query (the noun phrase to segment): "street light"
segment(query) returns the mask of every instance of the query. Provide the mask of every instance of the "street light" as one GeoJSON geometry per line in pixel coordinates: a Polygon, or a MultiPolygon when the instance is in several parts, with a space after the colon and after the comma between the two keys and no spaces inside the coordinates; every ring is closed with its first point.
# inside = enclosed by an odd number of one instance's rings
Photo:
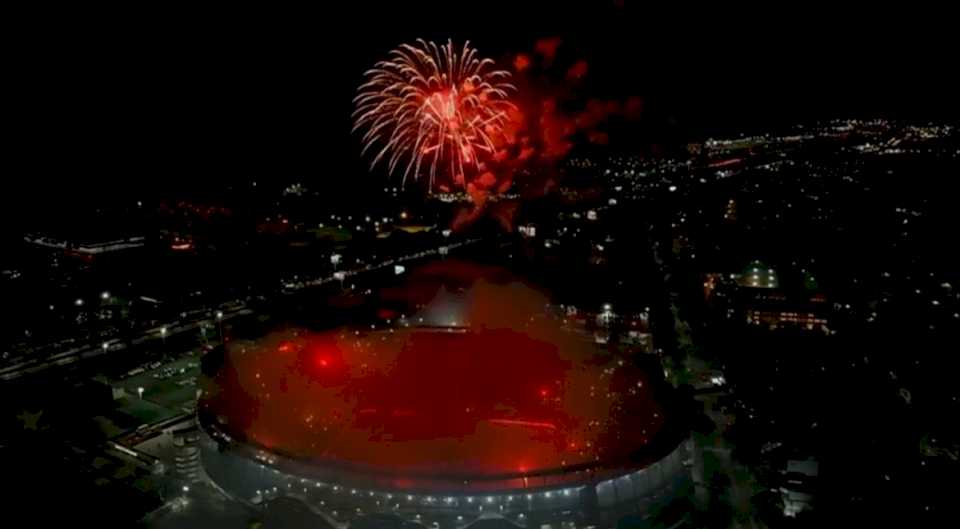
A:
{"type": "Polygon", "coordinates": [[[144,389],[142,386],[137,388],[138,395],[141,400],[143,397],[144,389]]]}
{"type": "Polygon", "coordinates": [[[107,300],[110,298],[110,294],[109,291],[103,291],[100,296],[102,300],[107,300]]]}
{"type": "Polygon", "coordinates": [[[216,311],[216,317],[218,324],[219,335],[221,343],[225,342],[224,341],[222,321],[223,319],[223,311],[216,311]]]}
{"type": "Polygon", "coordinates": [[[103,351],[107,351],[109,349],[109,345],[107,342],[103,342],[102,345],[102,347],[103,351]]]}
{"type": "Polygon", "coordinates": [[[165,339],[168,332],[168,330],[166,326],[161,326],[160,331],[161,337],[164,345],[165,347],[165,339]]]}

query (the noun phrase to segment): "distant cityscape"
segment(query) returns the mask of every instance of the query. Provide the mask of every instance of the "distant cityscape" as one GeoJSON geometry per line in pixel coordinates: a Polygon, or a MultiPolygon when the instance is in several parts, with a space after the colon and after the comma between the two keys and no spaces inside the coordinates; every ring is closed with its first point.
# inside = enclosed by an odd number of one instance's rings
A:
{"type": "MultiPolygon", "coordinates": [[[[251,449],[249,462],[289,473],[231,488],[237,480],[222,479],[242,463],[215,460],[216,443],[234,442],[236,424],[197,409],[218,359],[236,343],[261,343],[276,331],[348,329],[371,343],[413,327],[470,328],[473,298],[448,275],[436,280],[449,291],[449,320],[432,319],[431,302],[393,301],[389,294],[435,263],[468,261],[505,269],[550,294],[536,314],[610,362],[608,377],[625,362],[649,368],[678,396],[670,409],[685,433],[652,467],[665,476],[654,481],[638,466],[622,473],[633,488],[626,494],[614,471],[586,479],[503,486],[508,495],[541,494],[522,507],[494,488],[487,506],[520,528],[624,526],[642,503],[643,527],[791,527],[805,520],[820,526],[880,523],[890,505],[920,526],[949,517],[951,484],[960,452],[952,417],[960,416],[960,390],[954,381],[960,362],[947,348],[960,324],[960,267],[948,235],[958,219],[950,182],[960,167],[960,136],[955,126],[876,120],[839,120],[785,130],[689,143],[683,155],[664,157],[617,155],[578,156],[524,179],[475,209],[467,193],[418,194],[391,181],[375,196],[335,208],[320,207],[312,182],[237,181],[217,201],[150,197],[104,209],[62,231],[38,230],[20,234],[0,259],[7,312],[0,336],[0,375],[5,393],[1,444],[9,464],[67,477],[69,490],[93,505],[114,504],[118,521],[173,528],[183,520],[230,519],[236,528],[264,522],[285,499],[295,498],[333,527],[351,527],[386,500],[407,495],[401,485],[356,486],[298,473],[266,451],[251,449]]],[[[411,504],[394,509],[406,523],[454,529],[482,520],[481,491],[468,504],[466,494],[411,493],[411,504]]]]}

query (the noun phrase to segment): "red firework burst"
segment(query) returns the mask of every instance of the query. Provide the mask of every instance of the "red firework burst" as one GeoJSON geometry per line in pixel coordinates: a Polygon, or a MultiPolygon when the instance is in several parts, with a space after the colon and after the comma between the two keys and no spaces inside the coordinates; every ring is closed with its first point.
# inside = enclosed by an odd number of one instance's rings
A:
{"type": "Polygon", "coordinates": [[[390,52],[389,57],[365,73],[366,80],[359,88],[355,98],[354,131],[365,128],[363,154],[373,148],[378,149],[370,168],[384,160],[390,173],[402,172],[402,180],[427,178],[428,190],[441,178],[464,187],[484,172],[486,159],[494,153],[501,142],[508,111],[514,107],[508,96],[515,88],[509,82],[510,72],[495,69],[492,59],[480,58],[468,42],[459,50],[449,40],[445,46],[418,39],[415,45],[405,44],[390,52]]]}

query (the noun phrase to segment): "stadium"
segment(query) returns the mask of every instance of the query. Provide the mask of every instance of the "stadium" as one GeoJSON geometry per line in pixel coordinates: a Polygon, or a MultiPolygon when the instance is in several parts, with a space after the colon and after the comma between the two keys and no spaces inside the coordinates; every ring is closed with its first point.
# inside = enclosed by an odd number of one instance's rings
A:
{"type": "Polygon", "coordinates": [[[460,528],[483,521],[526,527],[613,526],[625,516],[661,516],[664,506],[690,491],[689,435],[670,401],[670,391],[654,371],[612,348],[602,348],[549,313],[547,295],[501,269],[447,260],[417,269],[401,284],[379,292],[379,323],[319,331],[291,324],[253,340],[232,340],[221,363],[204,381],[197,418],[205,434],[201,450],[205,470],[214,483],[231,496],[259,506],[294,498],[333,527],[396,527],[410,524],[438,528],[460,528]]]}

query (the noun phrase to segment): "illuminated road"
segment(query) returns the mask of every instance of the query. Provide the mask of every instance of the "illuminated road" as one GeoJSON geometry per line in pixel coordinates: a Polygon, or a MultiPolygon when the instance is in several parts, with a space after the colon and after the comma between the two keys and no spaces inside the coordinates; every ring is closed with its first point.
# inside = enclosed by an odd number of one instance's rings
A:
{"type": "MultiPolygon", "coordinates": [[[[203,310],[204,316],[188,322],[174,322],[149,328],[128,343],[116,338],[63,351],[46,356],[36,355],[0,369],[0,380],[14,380],[24,376],[39,373],[52,368],[69,365],[81,360],[97,357],[109,352],[120,351],[146,342],[164,338],[164,332],[170,337],[197,329],[211,321],[209,311],[203,310]]],[[[366,273],[429,257],[447,255],[450,251],[476,243],[480,239],[471,239],[383,261],[376,264],[368,264],[356,269],[340,271],[330,275],[311,280],[284,284],[285,294],[306,288],[319,286],[345,280],[366,273]]],[[[243,303],[226,308],[226,304],[222,305],[222,320],[226,321],[238,317],[253,314],[243,303]]]]}
{"type": "MultiPolygon", "coordinates": [[[[132,346],[138,345],[152,340],[163,339],[165,328],[167,337],[198,329],[210,321],[209,317],[185,323],[175,323],[168,326],[158,326],[147,330],[129,342],[125,342],[118,339],[111,339],[97,346],[89,346],[67,350],[42,359],[33,358],[0,369],[0,379],[7,380],[13,380],[26,375],[35,374],[54,367],[68,365],[83,359],[93,358],[107,353],[124,350],[132,346]]],[[[253,314],[252,310],[241,305],[231,310],[223,312],[222,320],[226,321],[237,317],[253,314]]]]}

